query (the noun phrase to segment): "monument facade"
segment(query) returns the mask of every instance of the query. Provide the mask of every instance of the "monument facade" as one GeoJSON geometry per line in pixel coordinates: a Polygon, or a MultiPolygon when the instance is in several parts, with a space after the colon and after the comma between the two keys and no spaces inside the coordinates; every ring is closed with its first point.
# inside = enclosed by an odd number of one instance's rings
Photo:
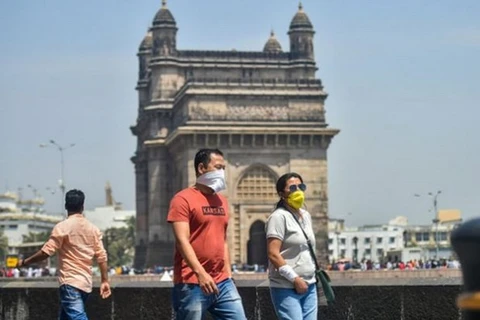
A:
{"type": "Polygon", "coordinates": [[[132,159],[135,167],[137,224],[135,262],[135,267],[168,266],[173,264],[174,237],[166,220],[170,199],[179,190],[195,183],[194,156],[200,147],[218,148],[224,152],[226,160],[227,195],[230,205],[230,220],[228,232],[232,263],[267,264],[264,224],[278,199],[274,185],[280,175],[292,171],[302,174],[307,185],[306,203],[312,216],[317,239],[317,254],[321,262],[328,262],[328,233],[327,150],[332,138],[340,131],[327,127],[324,104],[327,97],[320,79],[314,77],[317,69],[314,57],[314,27],[300,4],[288,31],[290,42],[289,52],[284,51],[272,31],[262,51],[214,51],[182,50],[177,47],[177,23],[164,0],[138,50],[139,70],[137,87],[139,98],[138,118],[131,131],[137,138],[136,152],[132,159]]]}

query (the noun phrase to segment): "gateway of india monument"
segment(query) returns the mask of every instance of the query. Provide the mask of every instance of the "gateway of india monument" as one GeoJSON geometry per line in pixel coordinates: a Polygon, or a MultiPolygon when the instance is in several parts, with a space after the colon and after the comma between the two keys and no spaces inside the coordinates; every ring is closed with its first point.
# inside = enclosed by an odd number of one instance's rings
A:
{"type": "Polygon", "coordinates": [[[227,186],[225,193],[230,203],[230,219],[228,233],[232,264],[267,264],[264,223],[279,199],[274,185],[280,175],[293,171],[302,175],[307,185],[306,204],[312,216],[317,242],[317,254],[321,262],[328,262],[328,213],[327,150],[332,138],[340,131],[327,126],[324,105],[327,95],[320,80],[315,75],[317,69],[314,56],[314,27],[300,4],[289,26],[289,50],[284,50],[272,32],[262,51],[240,51],[234,50],[216,51],[184,50],[177,47],[177,23],[164,0],[139,48],[138,54],[139,68],[137,87],[139,98],[138,117],[131,131],[137,138],[136,152],[132,158],[135,167],[136,183],[136,231],[135,268],[173,265],[174,236],[166,219],[170,200],[176,192],[196,182],[193,162],[195,154],[200,148],[218,148],[225,153],[227,186]]]}

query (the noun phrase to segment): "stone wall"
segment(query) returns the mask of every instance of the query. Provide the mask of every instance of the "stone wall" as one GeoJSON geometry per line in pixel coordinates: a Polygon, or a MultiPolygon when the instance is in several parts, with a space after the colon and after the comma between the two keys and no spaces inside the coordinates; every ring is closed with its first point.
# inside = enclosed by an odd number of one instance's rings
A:
{"type": "MultiPolygon", "coordinates": [[[[340,320],[376,320],[400,319],[405,320],[430,319],[446,320],[463,319],[455,304],[456,298],[461,291],[461,278],[458,270],[432,271],[374,272],[336,272],[331,274],[337,297],[335,305],[330,307],[322,306],[320,312],[319,319],[340,320]]],[[[158,276],[145,276],[131,277],[126,276],[112,278],[112,297],[106,300],[100,299],[97,286],[94,290],[89,300],[87,309],[90,319],[100,320],[161,319],[172,319],[171,300],[171,282],[161,282],[158,276]]],[[[0,301],[1,319],[10,320],[39,319],[55,319],[57,315],[58,303],[57,283],[52,279],[43,279],[37,280],[8,280],[0,281],[0,301]]],[[[268,285],[264,274],[254,274],[246,276],[242,275],[237,276],[237,283],[248,319],[276,319],[270,300],[268,285]]]]}

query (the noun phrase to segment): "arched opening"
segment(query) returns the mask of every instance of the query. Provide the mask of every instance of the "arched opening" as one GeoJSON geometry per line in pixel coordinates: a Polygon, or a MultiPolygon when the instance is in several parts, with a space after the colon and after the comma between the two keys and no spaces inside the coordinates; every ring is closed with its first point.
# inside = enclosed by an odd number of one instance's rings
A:
{"type": "Polygon", "coordinates": [[[265,227],[265,223],[259,220],[257,220],[251,225],[249,233],[250,237],[247,245],[248,249],[247,256],[247,264],[252,265],[256,264],[262,266],[266,269],[268,262],[267,249],[265,227]]]}
{"type": "Polygon", "coordinates": [[[265,227],[265,220],[268,215],[273,209],[275,204],[278,200],[275,184],[278,177],[274,171],[266,165],[262,164],[253,164],[242,172],[236,185],[233,204],[238,208],[234,213],[233,220],[234,235],[238,239],[249,239],[246,244],[238,242],[234,244],[234,260],[251,265],[257,265],[266,268],[268,260],[267,253],[265,227]],[[240,225],[246,225],[245,229],[241,228],[240,225]]]}

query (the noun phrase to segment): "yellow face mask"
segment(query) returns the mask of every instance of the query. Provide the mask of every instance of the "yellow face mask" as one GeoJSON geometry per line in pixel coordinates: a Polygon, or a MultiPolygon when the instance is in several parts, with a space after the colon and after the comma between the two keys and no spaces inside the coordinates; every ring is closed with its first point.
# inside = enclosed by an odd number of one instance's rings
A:
{"type": "Polygon", "coordinates": [[[305,198],[305,195],[303,191],[299,190],[296,191],[292,193],[290,193],[287,199],[287,203],[293,208],[297,210],[301,208],[303,206],[305,198]]]}

